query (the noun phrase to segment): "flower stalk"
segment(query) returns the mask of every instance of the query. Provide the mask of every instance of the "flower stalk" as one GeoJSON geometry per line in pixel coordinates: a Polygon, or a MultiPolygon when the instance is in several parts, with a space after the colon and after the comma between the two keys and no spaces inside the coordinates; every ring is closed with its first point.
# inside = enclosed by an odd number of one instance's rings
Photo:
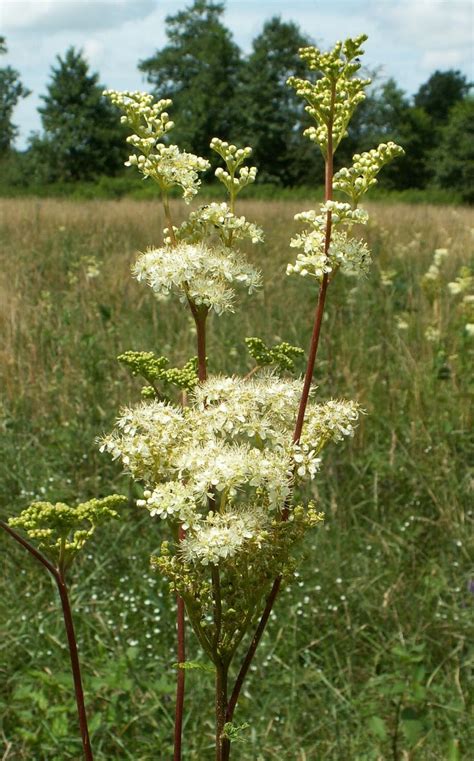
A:
{"type": "Polygon", "coordinates": [[[0,527],[8,533],[12,538],[32,555],[36,560],[42,564],[53,577],[56,583],[60,597],[72,671],[78,719],[84,757],[85,761],[93,761],[93,755],[90,741],[80,665],[77,644],[64,567],[56,567],[36,548],[6,523],[0,520],[0,527]]]}

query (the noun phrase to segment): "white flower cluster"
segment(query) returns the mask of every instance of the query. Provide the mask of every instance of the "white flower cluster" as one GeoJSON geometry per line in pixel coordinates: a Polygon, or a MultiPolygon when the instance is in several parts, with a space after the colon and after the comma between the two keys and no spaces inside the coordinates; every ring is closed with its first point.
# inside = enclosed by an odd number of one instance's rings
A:
{"type": "MultiPolygon", "coordinates": [[[[213,234],[217,233],[222,243],[227,246],[229,240],[250,239],[254,245],[263,241],[263,232],[261,228],[254,224],[247,221],[244,216],[238,216],[231,212],[227,203],[217,203],[213,202],[190,213],[188,219],[181,224],[179,228],[173,228],[176,240],[191,244],[201,242],[213,234]]],[[[165,243],[170,244],[169,229],[164,229],[165,243]]]]}
{"type": "Polygon", "coordinates": [[[183,192],[183,198],[188,204],[198,191],[200,184],[198,173],[206,171],[210,166],[209,162],[193,154],[180,151],[176,145],[166,145],[158,143],[153,153],[147,154],[131,155],[126,163],[127,166],[136,166],[145,177],[150,177],[156,181],[162,190],[166,192],[174,186],[179,186],[183,192]]]}
{"type": "Polygon", "coordinates": [[[252,150],[250,147],[238,148],[234,145],[221,140],[218,138],[213,138],[210,144],[211,149],[220,155],[223,159],[227,167],[227,171],[220,167],[216,169],[215,174],[216,178],[224,184],[228,191],[231,198],[235,198],[242,189],[255,181],[257,172],[257,167],[243,167],[242,164],[252,155],[252,150]]]}
{"type": "Polygon", "coordinates": [[[438,282],[440,279],[442,266],[449,253],[447,248],[439,248],[434,251],[433,260],[428,269],[424,274],[422,280],[423,286],[430,288],[433,282],[438,282]]]}
{"type": "Polygon", "coordinates": [[[377,148],[361,154],[355,154],[353,157],[353,166],[349,168],[343,168],[334,175],[333,182],[333,186],[335,190],[339,190],[349,196],[353,204],[356,206],[360,199],[371,187],[377,183],[376,177],[381,168],[395,158],[404,154],[403,149],[392,141],[380,144],[377,148]]]}
{"type": "Polygon", "coordinates": [[[170,120],[166,109],[172,104],[172,100],[161,100],[156,103],[149,93],[107,90],[103,93],[124,113],[121,119],[122,123],[129,125],[134,132],[126,140],[140,153],[130,155],[125,166],[136,166],[140,173],[155,180],[162,191],[167,192],[173,185],[182,188],[184,200],[189,203],[197,192],[200,184],[198,173],[208,170],[210,166],[209,162],[193,154],[180,151],[176,145],[166,145],[160,141],[175,124],[170,120]]]}
{"type": "Polygon", "coordinates": [[[140,281],[146,282],[158,297],[167,298],[171,292],[176,292],[184,303],[188,299],[198,306],[202,305],[220,314],[226,311],[233,311],[234,285],[243,285],[251,293],[261,285],[261,278],[259,272],[246,262],[242,255],[223,246],[210,248],[202,244],[193,245],[185,243],[181,243],[176,246],[167,246],[157,249],[151,249],[141,255],[132,269],[134,276],[140,281]]]}
{"type": "Polygon", "coordinates": [[[210,564],[217,565],[220,560],[234,556],[245,544],[250,539],[258,539],[263,536],[264,527],[268,522],[268,517],[258,509],[254,512],[240,513],[216,513],[210,512],[206,519],[195,531],[192,535],[188,535],[180,545],[180,553],[187,562],[199,562],[205,566],[210,564]]]}
{"type": "Polygon", "coordinates": [[[457,278],[453,281],[448,283],[448,289],[451,295],[456,295],[468,293],[474,290],[474,277],[469,267],[463,266],[460,271],[457,278]]]}
{"type": "Polygon", "coordinates": [[[298,254],[295,263],[287,265],[287,274],[297,273],[304,277],[311,276],[320,280],[325,273],[330,273],[340,268],[342,273],[349,276],[356,276],[367,275],[371,262],[371,256],[370,251],[364,241],[351,238],[344,232],[337,232],[333,233],[327,256],[324,251],[325,235],[318,230],[302,233],[291,240],[290,246],[302,249],[302,252],[298,254]]]}
{"type": "Polygon", "coordinates": [[[336,228],[343,225],[350,226],[355,223],[364,224],[368,221],[368,214],[363,209],[354,209],[348,204],[328,200],[325,204],[321,205],[319,214],[313,210],[295,215],[295,219],[303,222],[313,228],[294,237],[290,242],[290,246],[301,250],[296,259],[295,263],[287,265],[287,274],[297,273],[304,277],[309,275],[319,280],[326,274],[334,271],[339,268],[345,275],[363,275],[367,274],[371,261],[370,251],[364,241],[353,238],[349,238],[345,232],[336,228]],[[325,253],[325,230],[328,211],[331,212],[332,222],[336,229],[332,232],[329,248],[325,253]]]}
{"type": "Polygon", "coordinates": [[[465,324],[465,331],[467,336],[474,337],[474,276],[469,266],[462,266],[455,281],[448,283],[448,288],[451,295],[454,296],[462,295],[462,299],[458,306],[458,310],[467,322],[465,324]]]}
{"type": "Polygon", "coordinates": [[[187,529],[186,557],[204,563],[213,563],[238,551],[248,537],[245,532],[260,529],[275,511],[280,511],[286,503],[296,480],[313,479],[319,467],[321,450],[327,442],[352,435],[360,409],[354,402],[332,401],[320,405],[310,400],[303,434],[298,446],[290,443],[301,390],[301,381],[286,381],[267,373],[249,379],[213,377],[198,386],[190,398],[190,407],[180,408],[154,401],[124,411],[115,431],[103,439],[102,448],[121,460],[134,477],[145,481],[146,489],[142,503],[154,515],[181,522],[187,529]]]}
{"type": "Polygon", "coordinates": [[[319,145],[323,154],[327,155],[329,129],[332,132],[333,152],[346,133],[348,124],[356,107],[365,97],[364,89],[370,84],[370,79],[361,79],[353,76],[361,68],[358,58],[363,52],[361,46],[367,38],[366,34],[355,38],[349,38],[344,43],[338,42],[331,51],[324,53],[314,47],[300,49],[300,57],[305,60],[311,70],[322,72],[323,76],[313,81],[292,77],[288,80],[288,84],[295,88],[296,92],[307,101],[306,111],[316,120],[316,125],[307,129],[304,134],[319,145]]]}

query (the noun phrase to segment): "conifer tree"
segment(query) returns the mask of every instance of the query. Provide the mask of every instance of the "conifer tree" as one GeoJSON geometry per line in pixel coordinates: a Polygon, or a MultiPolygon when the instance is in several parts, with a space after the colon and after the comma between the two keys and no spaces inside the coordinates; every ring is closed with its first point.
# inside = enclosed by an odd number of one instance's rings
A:
{"type": "Polygon", "coordinates": [[[114,174],[123,163],[126,153],[123,147],[123,130],[118,122],[115,108],[102,98],[103,87],[99,82],[99,75],[91,72],[82,52],[70,47],[64,57],[57,56],[57,64],[53,67],[46,95],[42,96],[44,104],[39,110],[44,130],[44,136],[34,141],[34,152],[48,165],[49,179],[67,181],[87,180],[102,174],[114,174]]]}

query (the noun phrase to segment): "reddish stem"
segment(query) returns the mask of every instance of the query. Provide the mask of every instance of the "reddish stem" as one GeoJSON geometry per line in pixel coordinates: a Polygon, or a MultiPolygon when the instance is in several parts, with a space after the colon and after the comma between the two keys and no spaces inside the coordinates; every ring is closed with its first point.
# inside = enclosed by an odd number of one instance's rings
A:
{"type": "Polygon", "coordinates": [[[80,665],[71,609],[64,575],[61,571],[56,579],[62,605],[64,621],[68,642],[71,665],[73,676],[77,709],[84,753],[85,761],[93,761],[93,756],[90,742],[84,696],[81,675],[80,665]]]}
{"type": "Polygon", "coordinates": [[[56,581],[61,601],[65,627],[67,636],[75,693],[77,710],[85,761],[94,761],[90,742],[82,683],[81,672],[76,639],[68,593],[63,571],[57,568],[38,550],[7,524],[0,520],[0,526],[18,543],[22,546],[49,571],[56,581]]]}
{"type": "MultiPolygon", "coordinates": [[[[319,341],[328,283],[328,275],[324,274],[320,287],[315,315],[302,394],[293,436],[293,443],[299,442],[302,430],[313,376],[319,341]]],[[[231,722],[243,683],[267,624],[272,609],[279,592],[282,579],[281,574],[274,581],[263,612],[238,674],[228,703],[227,716],[227,721],[231,722]]],[[[332,133],[333,125],[332,118],[328,125],[328,134],[327,157],[325,167],[325,201],[332,200],[333,166],[333,138],[332,133]]],[[[327,212],[324,248],[325,255],[328,253],[331,240],[332,222],[331,212],[327,212]]],[[[288,520],[289,514],[288,506],[285,506],[282,513],[282,521],[288,520]]],[[[333,113],[335,98],[335,86],[334,84],[331,97],[331,110],[333,113]]]]}

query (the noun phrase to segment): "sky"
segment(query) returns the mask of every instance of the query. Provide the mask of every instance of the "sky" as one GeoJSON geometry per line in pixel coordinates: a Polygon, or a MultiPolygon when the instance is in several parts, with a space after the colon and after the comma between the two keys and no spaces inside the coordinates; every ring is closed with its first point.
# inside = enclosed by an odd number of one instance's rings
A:
{"type": "MultiPolygon", "coordinates": [[[[457,68],[473,81],[474,4],[469,0],[324,0],[227,0],[224,21],[243,51],[247,53],[266,20],[276,15],[295,22],[322,48],[328,48],[338,39],[365,33],[370,35],[365,47],[365,63],[372,70],[377,69],[382,78],[393,77],[408,94],[413,94],[435,69],[457,68]]],[[[21,129],[17,147],[24,148],[31,132],[41,130],[41,123],[36,108],[41,104],[40,95],[45,93],[56,55],[63,55],[70,45],[82,49],[93,70],[99,72],[101,83],[114,89],[147,89],[147,83],[137,68],[138,61],[147,58],[166,43],[165,17],[191,4],[191,0],[0,0],[0,34],[7,38],[8,54],[1,59],[0,65],[9,64],[19,71],[23,82],[33,93],[15,109],[14,122],[21,129]]]]}

